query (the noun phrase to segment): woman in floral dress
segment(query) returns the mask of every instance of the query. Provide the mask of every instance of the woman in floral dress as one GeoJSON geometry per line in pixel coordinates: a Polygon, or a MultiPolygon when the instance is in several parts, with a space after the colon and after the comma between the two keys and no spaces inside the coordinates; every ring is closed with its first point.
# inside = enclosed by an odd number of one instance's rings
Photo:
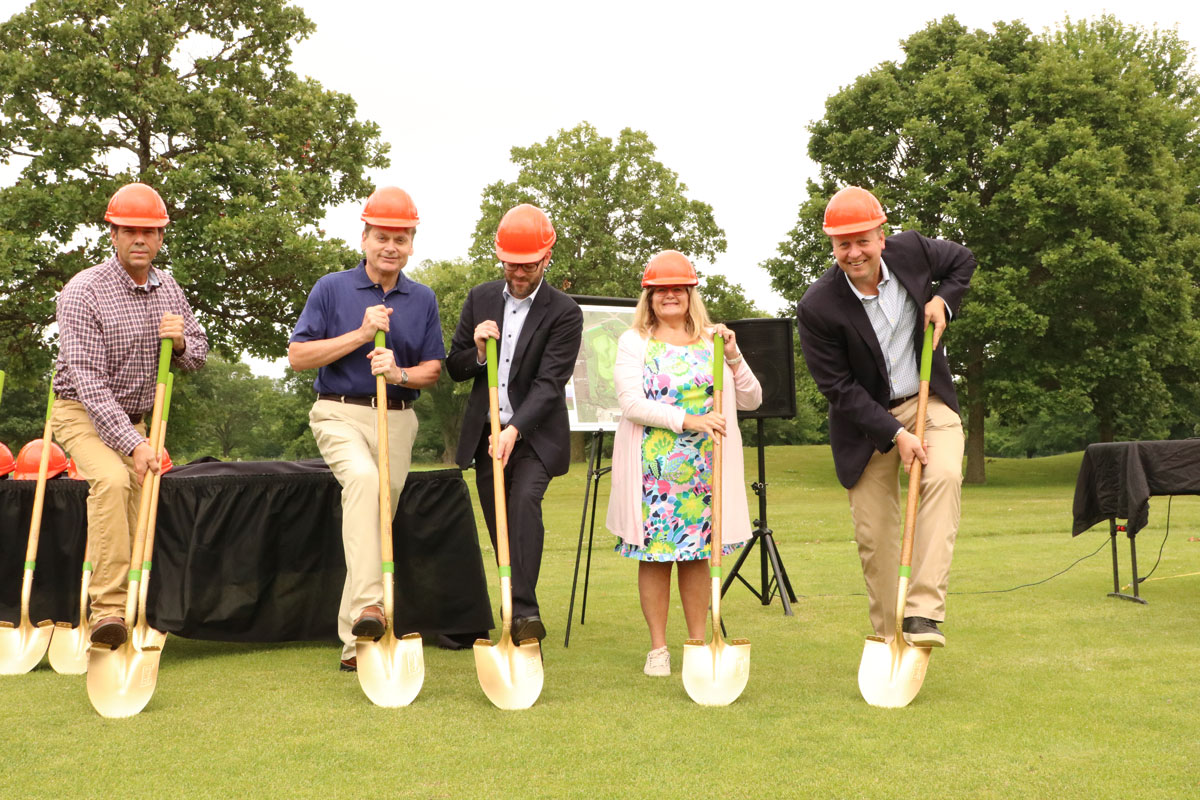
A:
{"type": "Polygon", "coordinates": [[[734,333],[724,326],[711,324],[697,289],[698,279],[690,262],[679,252],[667,250],[648,262],[632,328],[620,337],[614,375],[622,417],[614,440],[612,486],[606,524],[620,538],[616,552],[639,562],[639,596],[652,641],[643,672],[653,676],[670,675],[670,659],[666,639],[672,565],[678,563],[678,582],[689,638],[704,639],[710,587],[708,559],[710,553],[713,435],[724,435],[723,553],[729,553],[751,536],[744,483],[741,440],[734,409],[754,409],[761,403],[761,387],[738,350],[734,333]],[[713,412],[713,335],[724,337],[724,415],[713,412]]]}

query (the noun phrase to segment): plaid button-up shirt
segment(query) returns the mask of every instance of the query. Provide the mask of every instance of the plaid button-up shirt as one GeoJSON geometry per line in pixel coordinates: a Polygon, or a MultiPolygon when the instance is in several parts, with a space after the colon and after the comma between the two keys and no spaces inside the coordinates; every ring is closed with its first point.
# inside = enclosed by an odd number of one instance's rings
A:
{"type": "Polygon", "coordinates": [[[138,287],[115,255],[103,263],[82,271],[69,281],[58,298],[59,351],[53,388],[57,397],[82,402],[101,439],[111,448],[127,456],[144,440],[131,423],[128,416],[148,413],[153,406],[160,340],[157,333],[164,313],[173,313],[184,317],[185,350],[172,356],[172,365],[189,372],[204,365],[209,346],[206,335],[195,319],[177,282],[168,274],[151,266],[148,283],[138,287]]]}

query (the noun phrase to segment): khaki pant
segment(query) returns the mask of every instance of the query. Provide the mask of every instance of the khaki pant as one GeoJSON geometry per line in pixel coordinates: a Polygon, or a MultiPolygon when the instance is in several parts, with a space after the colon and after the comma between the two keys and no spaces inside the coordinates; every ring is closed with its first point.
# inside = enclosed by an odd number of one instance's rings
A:
{"type": "MultiPolygon", "coordinates": [[[[317,399],[309,413],[310,425],[322,456],[342,488],[342,532],[347,573],[338,614],[338,632],[343,644],[342,659],[354,657],[357,639],[350,633],[353,622],[366,607],[383,604],[382,562],[380,536],[379,485],[377,435],[377,408],[317,399]]],[[[411,463],[411,451],[418,429],[416,414],[412,409],[387,411],[391,499],[390,519],[394,516],[411,463]]]]}
{"type": "MultiPolygon", "coordinates": [[[[925,438],[929,463],[922,468],[921,499],[916,522],[911,578],[904,616],[922,616],[939,622],[945,620],[945,600],[949,573],[961,510],[962,461],[965,444],[960,417],[939,399],[931,395],[927,406],[925,438]]],[[[890,639],[894,635],[896,598],[903,523],[899,489],[900,449],[894,446],[888,453],[874,453],[857,483],[848,491],[856,539],[868,593],[870,621],[876,634],[890,639]]],[[[918,398],[913,398],[890,412],[911,432],[915,430],[918,398]]]]}
{"type": "MultiPolygon", "coordinates": [[[[100,439],[82,403],[75,400],[55,400],[52,415],[53,434],[75,461],[80,477],[88,481],[87,516],[88,523],[87,548],[93,567],[89,591],[91,624],[112,616],[125,618],[126,587],[125,582],[130,566],[132,544],[136,528],[141,492],[132,458],[114,451],[100,439]]],[[[135,426],[140,434],[147,435],[144,421],[135,426]]]]}

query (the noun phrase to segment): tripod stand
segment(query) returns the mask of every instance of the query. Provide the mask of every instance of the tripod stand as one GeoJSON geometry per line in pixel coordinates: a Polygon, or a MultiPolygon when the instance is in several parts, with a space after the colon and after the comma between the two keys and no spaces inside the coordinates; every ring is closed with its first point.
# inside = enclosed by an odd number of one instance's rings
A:
{"type": "Polygon", "coordinates": [[[751,485],[759,501],[759,513],[750,542],[746,545],[723,584],[721,591],[722,597],[735,579],[739,580],[765,605],[769,605],[776,592],[780,596],[785,615],[793,616],[791,604],[797,600],[773,538],[773,532],[767,525],[767,512],[763,418],[757,418],[758,480],[751,485]],[[740,575],[740,570],[755,545],[761,543],[760,558],[761,589],[757,589],[740,575]],[[768,576],[768,559],[773,574],[768,576]]]}
{"type": "Polygon", "coordinates": [[[590,506],[591,523],[588,536],[588,548],[582,599],[580,624],[585,624],[587,593],[590,575],[590,565],[594,532],[596,509],[600,480],[603,475],[611,471],[612,467],[602,467],[604,431],[599,430],[592,433],[592,447],[589,459],[584,501],[580,527],[564,643],[564,648],[569,647],[574,605],[581,561],[584,530],[587,525],[590,506]]]}

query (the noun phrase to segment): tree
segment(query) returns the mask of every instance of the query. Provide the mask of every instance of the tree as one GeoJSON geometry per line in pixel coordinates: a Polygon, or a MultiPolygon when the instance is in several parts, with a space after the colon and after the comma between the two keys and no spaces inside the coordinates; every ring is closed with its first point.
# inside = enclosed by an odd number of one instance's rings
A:
{"type": "Polygon", "coordinates": [[[1023,24],[997,22],[993,33],[970,31],[948,16],[904,40],[904,63],[885,62],[827,101],[825,117],[811,125],[810,155],[821,165],[821,182],[809,182],[809,195],[778,257],[765,263],[777,289],[794,300],[831,262],[820,226],[821,210],[836,188],[849,183],[871,186],[887,209],[891,225],[962,242],[975,252],[979,265],[965,303],[947,337],[950,359],[964,380],[968,438],[968,482],[984,482],[984,420],[990,410],[1012,425],[1041,419],[1048,403],[1056,419],[1072,414],[1093,416],[1101,439],[1161,434],[1182,406],[1195,379],[1197,330],[1192,311],[1200,229],[1197,212],[1196,85],[1186,47],[1173,32],[1145,32],[1104,16],[1095,22],[1067,23],[1057,32],[1034,38],[1023,24]]]}
{"type": "Polygon", "coordinates": [[[188,0],[38,0],[0,26],[0,163],[20,165],[20,177],[0,193],[0,360],[32,375],[49,368],[45,331],[53,319],[55,294],[75,273],[108,257],[104,207],[115,188],[136,179],[153,185],[165,199],[172,220],[158,264],[171,268],[215,345],[228,355],[245,350],[259,356],[281,356],[286,348],[288,325],[297,317],[312,283],[325,272],[353,264],[358,257],[338,240],[325,240],[318,226],[326,206],[366,196],[370,188],[362,171],[388,164],[376,124],[355,120],[355,101],[289,71],[292,43],[312,33],[313,23],[285,0],[220,0],[198,4],[188,0]]]}
{"type": "MultiPolygon", "coordinates": [[[[455,383],[444,368],[436,385],[423,390],[415,408],[420,417],[422,428],[415,450],[429,448],[435,450],[443,463],[454,463],[461,422],[471,387],[469,382],[455,383]]],[[[440,320],[447,353],[468,292],[474,285],[500,277],[493,264],[476,264],[463,260],[427,261],[409,275],[412,279],[431,287],[438,299],[440,320]]]]}
{"type": "Polygon", "coordinates": [[[615,141],[601,135],[586,121],[539,144],[512,148],[512,160],[520,169],[516,182],[496,182],[485,188],[470,254],[477,263],[495,264],[494,235],[503,214],[515,205],[529,202],[545,210],[555,225],[557,241],[547,279],[560,288],[576,294],[623,297],[637,297],[642,271],[650,257],[663,249],[675,249],[694,259],[711,259],[726,248],[724,232],[715,222],[710,205],[685,197],[687,189],[675,173],[654,158],[656,149],[644,132],[625,128],[615,141]]]}

